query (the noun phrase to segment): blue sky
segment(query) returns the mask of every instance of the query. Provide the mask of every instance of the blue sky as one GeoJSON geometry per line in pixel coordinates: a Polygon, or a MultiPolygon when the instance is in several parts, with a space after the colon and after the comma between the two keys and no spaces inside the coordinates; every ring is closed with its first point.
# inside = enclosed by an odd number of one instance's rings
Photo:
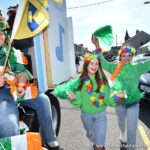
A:
{"type": "Polygon", "coordinates": [[[8,9],[6,9],[10,6],[15,6],[17,4],[18,0],[1,0],[0,4],[0,8],[2,11],[3,15],[7,21],[8,16],[7,18],[7,13],[8,9]]]}
{"type": "MultiPolygon", "coordinates": [[[[67,13],[68,17],[72,16],[73,20],[74,40],[77,44],[83,43],[85,47],[87,47],[93,50],[93,46],[90,41],[91,34],[98,28],[107,24],[112,25],[114,33],[115,38],[117,34],[117,40],[118,44],[121,44],[124,40],[124,36],[127,29],[129,33],[129,36],[134,36],[135,34],[136,29],[142,30],[150,34],[150,16],[149,18],[150,10],[150,4],[144,5],[144,1],[147,1],[145,0],[112,0],[110,2],[94,6],[77,9],[68,9],[67,13]]],[[[79,0],[66,0],[67,6],[67,8],[71,7],[84,5],[102,2],[103,2],[107,0],[85,0],[87,1],[79,0]]],[[[7,16],[6,11],[7,13],[7,9],[10,5],[14,5],[13,6],[17,4],[18,0],[6,0],[2,4],[2,0],[1,1],[0,8],[1,8],[6,19],[7,16]]]]}
{"type": "MultiPolygon", "coordinates": [[[[112,25],[115,38],[117,34],[117,40],[118,44],[124,42],[124,38],[126,30],[128,30],[129,34],[129,36],[134,36],[135,34],[136,29],[142,30],[150,34],[150,4],[145,5],[143,2],[147,0],[114,0],[110,2],[94,6],[77,9],[68,10],[68,16],[72,16],[73,17],[73,21],[74,37],[76,43],[83,43],[84,45],[85,46],[93,49],[93,47],[90,41],[91,34],[98,28],[107,24],[112,25]]],[[[83,5],[106,1],[107,0],[85,0],[87,1],[79,0],[67,0],[67,7],[69,7],[83,5]]]]}

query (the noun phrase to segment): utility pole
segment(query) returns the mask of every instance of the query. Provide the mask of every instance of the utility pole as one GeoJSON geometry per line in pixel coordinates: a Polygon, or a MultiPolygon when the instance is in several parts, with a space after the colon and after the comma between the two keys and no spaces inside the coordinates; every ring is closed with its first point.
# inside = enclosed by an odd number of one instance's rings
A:
{"type": "Polygon", "coordinates": [[[116,48],[118,46],[117,37],[117,33],[116,36],[116,48]]]}

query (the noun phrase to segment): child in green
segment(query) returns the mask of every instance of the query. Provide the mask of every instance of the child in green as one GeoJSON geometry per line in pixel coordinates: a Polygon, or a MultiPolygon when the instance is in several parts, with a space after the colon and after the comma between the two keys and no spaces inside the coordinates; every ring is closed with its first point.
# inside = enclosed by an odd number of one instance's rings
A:
{"type": "MultiPolygon", "coordinates": [[[[140,92],[138,88],[140,76],[144,73],[148,71],[150,71],[150,60],[147,60],[143,62],[134,64],[131,63],[135,50],[134,48],[124,47],[119,51],[119,60],[118,64],[115,62],[108,62],[103,56],[101,52],[100,54],[102,67],[107,71],[112,74],[110,79],[113,84],[112,85],[113,88],[116,89],[119,87],[122,92],[125,92],[122,96],[122,100],[116,107],[116,113],[118,117],[118,123],[120,130],[120,139],[121,143],[123,143],[127,144],[127,150],[135,150],[136,148],[136,135],[138,119],[139,111],[139,102],[142,97],[143,97],[143,93],[140,92]],[[127,119],[127,139],[126,136],[126,130],[125,132],[126,126],[126,117],[127,119]]],[[[92,40],[93,44],[95,45],[96,49],[100,49],[99,43],[98,39],[94,37],[92,40]]]]}
{"type": "MultiPolygon", "coordinates": [[[[106,106],[116,106],[116,105],[115,101],[111,98],[110,93],[110,88],[104,73],[101,67],[100,59],[101,59],[98,51],[94,51],[91,55],[86,55],[85,59],[84,60],[83,71],[80,77],[79,77],[74,80],[67,83],[68,84],[59,85],[54,91],[55,96],[59,97],[63,99],[69,99],[71,104],[75,107],[81,109],[81,117],[83,124],[84,128],[86,129],[87,135],[87,136],[93,144],[93,146],[94,150],[102,150],[104,149],[106,133],[106,125],[107,127],[106,118],[106,106]]],[[[120,93],[118,93],[119,97],[120,93]]]]}

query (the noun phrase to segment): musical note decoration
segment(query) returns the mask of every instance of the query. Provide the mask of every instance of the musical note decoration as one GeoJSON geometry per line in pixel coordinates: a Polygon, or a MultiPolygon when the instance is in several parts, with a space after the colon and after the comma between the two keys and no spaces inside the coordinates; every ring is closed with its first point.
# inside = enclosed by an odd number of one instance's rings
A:
{"type": "Polygon", "coordinates": [[[59,24],[59,43],[60,45],[56,47],[56,56],[59,61],[63,62],[64,58],[63,53],[63,35],[65,32],[65,31],[61,24],[59,24]]]}

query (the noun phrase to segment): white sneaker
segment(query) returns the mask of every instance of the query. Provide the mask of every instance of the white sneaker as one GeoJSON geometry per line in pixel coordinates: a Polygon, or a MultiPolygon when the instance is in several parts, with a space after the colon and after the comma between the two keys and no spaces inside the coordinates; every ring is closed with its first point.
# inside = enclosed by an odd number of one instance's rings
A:
{"type": "Polygon", "coordinates": [[[94,150],[93,143],[92,141],[90,144],[90,146],[89,150],[94,150]]]}
{"type": "Polygon", "coordinates": [[[127,141],[126,133],[125,132],[121,132],[120,130],[120,141],[124,143],[128,142],[127,141]]]}

